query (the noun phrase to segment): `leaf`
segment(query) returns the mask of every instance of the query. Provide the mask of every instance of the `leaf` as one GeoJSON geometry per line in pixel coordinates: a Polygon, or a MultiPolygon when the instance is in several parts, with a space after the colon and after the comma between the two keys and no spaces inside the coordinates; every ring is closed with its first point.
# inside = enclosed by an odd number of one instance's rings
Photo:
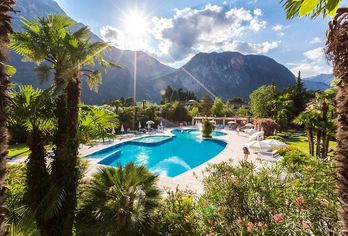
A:
{"type": "Polygon", "coordinates": [[[70,38],[69,43],[72,47],[77,48],[78,46],[78,40],[75,38],[72,39],[71,40],[70,38]]]}
{"type": "Polygon", "coordinates": [[[38,66],[33,70],[37,73],[37,74],[39,78],[41,84],[47,81],[48,81],[50,73],[50,69],[52,69],[46,64],[42,64],[38,66]]]}
{"type": "Polygon", "coordinates": [[[308,15],[309,13],[313,11],[318,4],[319,2],[319,0],[304,0],[300,8],[300,10],[299,15],[302,16],[308,15]]]}
{"type": "Polygon", "coordinates": [[[331,17],[332,17],[336,14],[337,10],[339,7],[341,3],[341,0],[326,0],[326,13],[331,17]]]}
{"type": "Polygon", "coordinates": [[[9,76],[13,76],[16,72],[16,68],[13,66],[6,64],[5,67],[6,72],[9,76]]]}

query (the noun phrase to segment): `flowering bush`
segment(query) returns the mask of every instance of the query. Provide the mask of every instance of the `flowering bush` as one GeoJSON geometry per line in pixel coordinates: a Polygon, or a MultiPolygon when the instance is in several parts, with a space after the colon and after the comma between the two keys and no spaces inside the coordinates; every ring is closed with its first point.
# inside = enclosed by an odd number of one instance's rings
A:
{"type": "Polygon", "coordinates": [[[205,193],[200,199],[199,206],[203,229],[206,234],[211,233],[222,235],[334,235],[338,233],[337,212],[336,198],[334,192],[334,178],[332,166],[313,158],[310,163],[304,164],[299,176],[287,173],[281,165],[256,169],[254,165],[246,162],[237,167],[228,162],[213,165],[208,168],[209,175],[204,179],[205,193]]]}
{"type": "Polygon", "coordinates": [[[153,235],[169,235],[173,236],[190,235],[201,235],[198,217],[196,210],[197,204],[194,198],[194,193],[187,191],[181,191],[177,189],[176,191],[167,191],[166,197],[163,198],[160,203],[160,207],[156,211],[153,218],[154,218],[155,226],[154,230],[153,235]]]}

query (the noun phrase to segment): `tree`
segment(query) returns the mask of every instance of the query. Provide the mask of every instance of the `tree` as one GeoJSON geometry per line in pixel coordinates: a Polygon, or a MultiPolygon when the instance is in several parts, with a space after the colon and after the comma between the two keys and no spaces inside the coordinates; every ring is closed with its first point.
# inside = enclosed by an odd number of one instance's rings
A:
{"type": "Polygon", "coordinates": [[[15,33],[10,45],[13,50],[19,54],[30,60],[40,64],[36,69],[40,76],[44,78],[48,76],[52,69],[54,72],[54,81],[57,87],[62,87],[64,92],[59,97],[55,106],[55,115],[57,119],[57,130],[54,141],[55,149],[55,157],[52,163],[52,188],[55,188],[56,199],[51,200],[57,203],[58,210],[50,218],[49,225],[45,225],[45,234],[50,235],[59,232],[63,235],[72,235],[72,229],[74,218],[74,212],[76,205],[76,192],[79,176],[80,178],[78,163],[78,148],[79,144],[78,135],[78,122],[81,76],[87,77],[87,82],[93,90],[97,90],[98,86],[101,82],[101,73],[97,70],[86,69],[86,66],[93,66],[96,60],[102,67],[113,66],[117,66],[115,64],[108,62],[103,59],[103,52],[108,48],[108,44],[102,42],[90,43],[90,30],[86,27],[80,28],[72,33],[71,28],[77,24],[69,17],[62,15],[50,15],[44,18],[38,18],[33,21],[23,20],[24,27],[24,31],[15,33]]]}
{"type": "Polygon", "coordinates": [[[43,225],[47,224],[44,216],[47,212],[49,203],[44,200],[49,189],[49,180],[50,176],[46,167],[46,152],[45,147],[48,143],[49,137],[55,125],[54,122],[54,115],[51,108],[60,92],[53,87],[52,87],[44,91],[36,89],[29,85],[19,86],[19,92],[17,93],[13,91],[11,94],[11,98],[10,121],[24,125],[29,133],[28,144],[30,151],[27,164],[26,173],[26,189],[23,201],[25,205],[29,208],[34,216],[38,229],[42,229],[43,225]]]}
{"type": "Polygon", "coordinates": [[[190,121],[191,119],[191,118],[188,111],[185,106],[181,105],[179,102],[175,102],[173,105],[173,109],[172,113],[171,118],[173,121],[190,121]]]}
{"type": "Polygon", "coordinates": [[[81,115],[79,121],[79,138],[82,143],[92,143],[93,145],[93,140],[100,139],[104,142],[105,138],[112,138],[113,134],[111,132],[113,128],[117,129],[119,125],[117,117],[114,113],[105,109],[101,108],[93,107],[89,107],[88,111],[80,110],[81,115]]]}
{"type": "Polygon", "coordinates": [[[313,126],[316,119],[314,113],[309,111],[305,111],[301,113],[292,121],[296,124],[304,126],[306,131],[308,142],[309,147],[309,151],[310,155],[314,156],[315,155],[314,150],[314,128],[313,126]]]}
{"type": "Polygon", "coordinates": [[[222,98],[216,98],[211,108],[211,114],[215,116],[220,116],[220,117],[224,115],[224,104],[222,100],[220,99],[222,98]]]}
{"type": "Polygon", "coordinates": [[[336,136],[337,144],[335,158],[337,163],[336,165],[337,189],[340,205],[339,216],[342,226],[342,234],[347,234],[348,230],[348,205],[346,204],[348,201],[348,180],[348,140],[347,136],[348,124],[348,72],[347,74],[348,52],[347,48],[348,28],[347,22],[348,16],[348,8],[339,8],[342,2],[337,0],[321,0],[317,1],[313,0],[302,1],[290,0],[283,0],[285,9],[287,13],[287,18],[293,18],[299,16],[308,16],[314,18],[320,15],[327,16],[325,15],[334,16],[334,17],[329,24],[329,28],[327,32],[326,51],[329,60],[333,62],[335,77],[340,80],[338,84],[338,90],[336,98],[337,125],[336,136]]]}
{"type": "Polygon", "coordinates": [[[203,115],[207,116],[210,115],[210,110],[213,103],[213,102],[210,96],[208,95],[204,95],[204,96],[201,103],[201,109],[200,113],[203,115]]]}
{"type": "Polygon", "coordinates": [[[263,118],[272,117],[272,110],[273,102],[277,97],[278,93],[276,89],[275,85],[265,85],[260,87],[251,93],[250,96],[251,111],[254,116],[259,118],[263,118]]]}
{"type": "Polygon", "coordinates": [[[215,127],[214,126],[209,120],[204,120],[203,123],[202,132],[202,136],[204,137],[208,137],[206,138],[212,137],[211,135],[215,127]]]}
{"type": "Polygon", "coordinates": [[[4,220],[6,213],[6,208],[4,205],[6,188],[4,182],[5,182],[6,164],[6,159],[8,152],[7,147],[8,137],[8,133],[6,125],[7,119],[7,94],[8,84],[10,83],[9,78],[10,74],[9,72],[9,68],[6,64],[7,60],[7,45],[9,41],[9,35],[13,33],[13,30],[11,26],[11,17],[9,14],[14,11],[13,6],[16,1],[14,0],[2,0],[0,4],[0,235],[6,235],[8,234],[6,225],[4,224],[4,220]]]}
{"type": "Polygon", "coordinates": [[[94,175],[90,183],[85,188],[81,200],[81,206],[77,214],[77,235],[146,235],[151,225],[151,215],[158,204],[160,196],[160,192],[156,185],[157,177],[148,171],[145,167],[141,166],[137,167],[133,162],[123,167],[121,165],[116,168],[104,168],[94,175]]]}

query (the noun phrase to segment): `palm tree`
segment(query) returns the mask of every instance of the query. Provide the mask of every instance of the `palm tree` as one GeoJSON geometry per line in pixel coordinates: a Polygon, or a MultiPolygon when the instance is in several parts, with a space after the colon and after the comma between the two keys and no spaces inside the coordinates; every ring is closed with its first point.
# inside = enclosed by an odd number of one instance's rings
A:
{"type": "Polygon", "coordinates": [[[339,80],[336,100],[337,124],[336,137],[337,143],[335,156],[336,164],[337,191],[340,204],[339,214],[338,214],[342,227],[341,233],[346,236],[348,232],[348,148],[348,65],[348,47],[347,43],[348,35],[348,26],[347,22],[348,18],[348,8],[339,8],[341,4],[341,1],[335,0],[299,0],[280,0],[284,3],[284,7],[287,12],[287,18],[292,18],[298,16],[309,16],[312,18],[322,15],[334,16],[329,24],[329,28],[327,32],[326,51],[329,60],[333,62],[335,78],[339,80]]]}
{"type": "Polygon", "coordinates": [[[24,204],[29,208],[34,215],[39,230],[43,228],[47,223],[44,216],[47,210],[47,204],[45,204],[45,199],[46,195],[49,190],[49,178],[50,178],[46,162],[46,154],[45,145],[48,144],[48,136],[55,126],[53,118],[54,115],[51,108],[55,102],[54,99],[59,95],[59,91],[55,90],[53,87],[43,91],[39,89],[35,89],[29,85],[25,85],[23,86],[19,86],[19,93],[13,91],[11,95],[12,106],[10,108],[10,121],[24,126],[29,133],[28,145],[31,152],[28,158],[26,178],[27,187],[25,196],[23,200],[24,204]]]}
{"type": "Polygon", "coordinates": [[[101,170],[93,176],[93,178],[83,191],[80,208],[77,215],[77,234],[86,236],[91,235],[144,235],[149,229],[151,224],[151,220],[150,216],[157,205],[160,197],[160,192],[156,186],[157,177],[151,173],[143,166],[136,166],[133,162],[123,167],[120,165],[116,168],[109,167],[101,170]]]}
{"type": "Polygon", "coordinates": [[[6,169],[6,157],[8,153],[7,147],[8,137],[8,132],[6,127],[7,117],[7,87],[9,83],[9,75],[8,70],[6,65],[7,59],[7,45],[9,41],[9,35],[13,33],[13,30],[11,26],[11,18],[9,14],[14,11],[12,6],[15,4],[16,0],[2,0],[0,3],[0,235],[7,235],[7,228],[4,223],[4,219],[6,214],[6,209],[4,205],[5,197],[5,191],[6,189],[4,185],[6,169]]]}
{"type": "Polygon", "coordinates": [[[101,108],[97,108],[89,106],[87,111],[84,110],[80,111],[81,115],[79,121],[79,139],[84,143],[88,143],[93,140],[102,138],[104,143],[104,138],[112,138],[113,134],[110,133],[113,128],[117,128],[119,126],[118,122],[117,117],[114,112],[101,108]]]}
{"type": "Polygon", "coordinates": [[[110,46],[106,43],[101,42],[91,43],[89,36],[90,32],[87,27],[83,27],[74,32],[70,30],[76,23],[68,17],[63,15],[50,15],[45,18],[39,18],[33,21],[23,20],[24,27],[24,31],[15,33],[10,45],[15,52],[34,62],[41,63],[37,70],[42,77],[48,77],[50,71],[54,72],[54,80],[57,87],[62,87],[64,92],[59,97],[55,106],[55,115],[57,119],[57,130],[54,141],[55,149],[55,156],[52,166],[52,177],[53,185],[58,196],[60,208],[51,218],[50,226],[46,228],[47,235],[54,234],[60,231],[62,235],[72,235],[72,228],[74,220],[74,211],[76,207],[76,190],[80,176],[79,169],[77,162],[78,158],[78,150],[79,142],[77,133],[78,129],[78,106],[80,99],[80,85],[82,76],[86,77],[88,83],[92,89],[96,89],[101,82],[101,73],[97,70],[86,69],[87,66],[94,65],[96,60],[102,67],[113,66],[117,66],[115,64],[108,62],[103,59],[103,53],[110,46]]]}
{"type": "Polygon", "coordinates": [[[309,147],[309,151],[310,155],[314,156],[315,154],[314,135],[315,128],[315,124],[317,120],[317,113],[309,110],[306,110],[298,115],[294,120],[293,123],[304,126],[306,131],[309,147]]]}

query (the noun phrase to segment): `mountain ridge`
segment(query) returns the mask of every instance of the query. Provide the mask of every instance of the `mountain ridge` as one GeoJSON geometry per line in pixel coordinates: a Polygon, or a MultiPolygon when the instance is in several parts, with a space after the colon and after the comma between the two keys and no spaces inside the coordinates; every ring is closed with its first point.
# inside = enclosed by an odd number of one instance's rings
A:
{"type": "MultiPolygon", "coordinates": [[[[112,68],[106,73],[102,73],[103,77],[103,82],[100,87],[98,94],[89,90],[86,82],[82,81],[82,101],[91,104],[99,104],[121,96],[126,97],[133,96],[133,83],[134,55],[137,54],[137,96],[138,100],[146,99],[158,102],[161,98],[161,92],[168,84],[174,88],[181,88],[193,91],[197,93],[198,97],[201,97],[208,92],[202,88],[200,83],[206,86],[214,94],[225,99],[236,96],[242,97],[247,100],[250,93],[260,86],[274,82],[281,90],[295,82],[295,77],[288,69],[271,58],[263,55],[244,55],[238,52],[226,52],[198,53],[181,68],[175,69],[163,64],[155,58],[141,51],[136,52],[129,50],[121,50],[113,46],[110,51],[105,54],[106,59],[120,64],[124,67],[121,69],[112,68]],[[192,79],[189,74],[193,75],[196,79],[192,79]]],[[[33,18],[34,16],[43,17],[47,15],[56,13],[65,14],[65,12],[59,7],[58,3],[52,0],[18,0],[15,8],[22,12],[19,14],[14,14],[14,20],[15,30],[20,30],[20,16],[27,18],[33,18]]],[[[46,88],[51,81],[40,84],[36,74],[33,70],[35,63],[23,63],[20,56],[11,51],[10,60],[10,64],[14,65],[17,69],[17,74],[13,77],[13,81],[19,84],[31,84],[36,87],[46,88]]],[[[96,35],[92,33],[91,37],[93,41],[98,41],[102,40],[96,35]]],[[[79,23],[77,27],[81,27],[83,24],[79,23]]]]}

